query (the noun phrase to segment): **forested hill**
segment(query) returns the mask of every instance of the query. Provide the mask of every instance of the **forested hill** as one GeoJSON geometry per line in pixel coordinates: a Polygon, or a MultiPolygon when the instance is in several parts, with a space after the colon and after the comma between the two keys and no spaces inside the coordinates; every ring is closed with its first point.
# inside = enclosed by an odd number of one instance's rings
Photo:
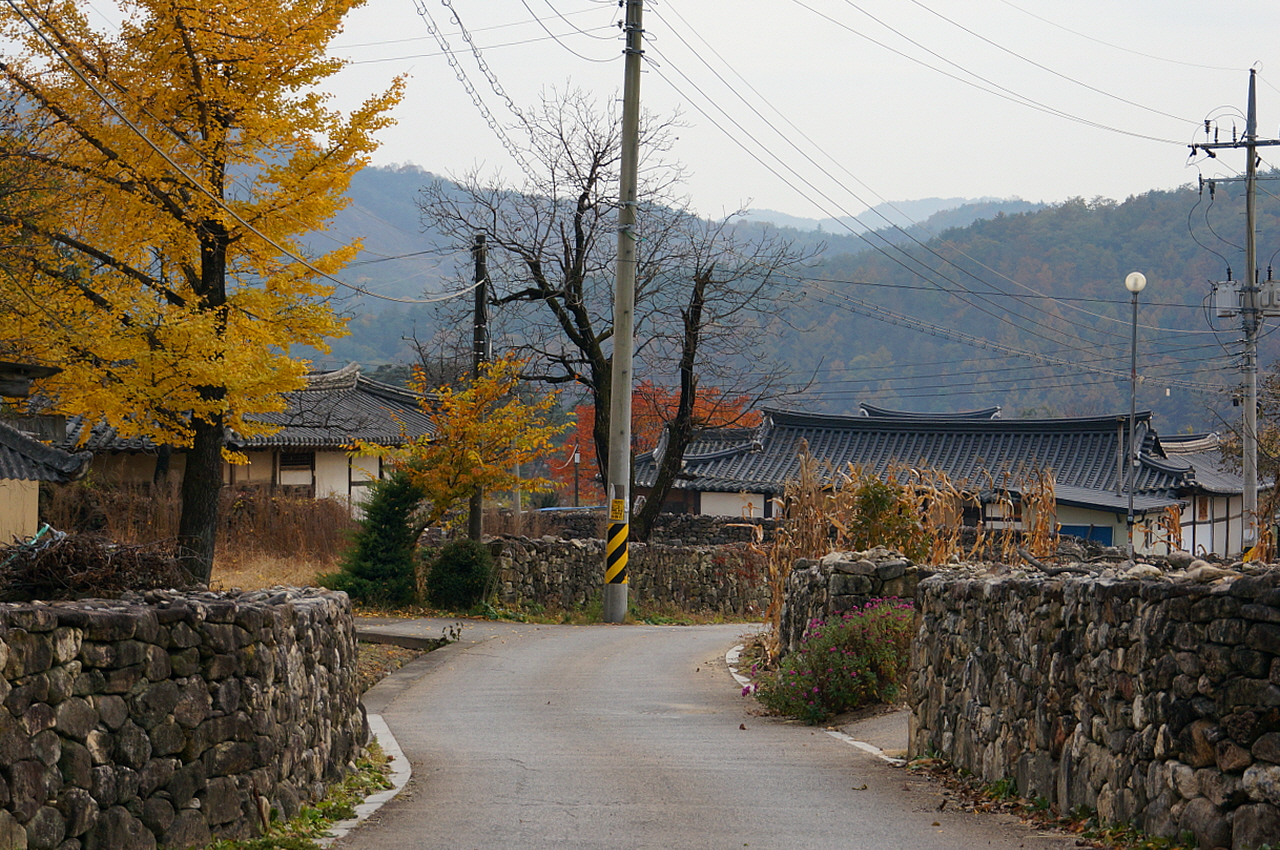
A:
{"type": "MultiPolygon", "coordinates": [[[[1208,306],[1210,283],[1243,268],[1244,202],[1218,186],[1215,199],[1191,189],[1155,191],[1120,202],[1076,200],[1034,212],[983,220],[901,249],[869,250],[826,260],[812,275],[807,306],[794,317],[805,331],[779,340],[789,361],[818,370],[808,398],[826,410],[853,411],[860,400],[913,410],[954,410],[1000,404],[1008,417],[1045,414],[1088,415],[1128,411],[1131,302],[1122,282],[1129,271],[1142,271],[1149,281],[1139,300],[1139,408],[1153,408],[1161,431],[1223,429],[1237,423],[1229,395],[1206,393],[1201,385],[1233,386],[1238,383],[1239,319],[1219,319],[1208,306]],[[1054,358],[1054,366],[1008,354],[1011,348],[1054,358]],[[993,351],[960,340],[960,334],[994,343],[993,351]],[[877,306],[900,316],[869,317],[877,306]]],[[[1280,245],[1280,203],[1268,196],[1259,202],[1259,262],[1264,271],[1280,245]]],[[[1274,361],[1278,347],[1264,331],[1260,359],[1264,369],[1274,361]]]]}
{"type": "MultiPolygon", "coordinates": [[[[1216,188],[1216,197],[1190,189],[1155,191],[1120,202],[1079,200],[1014,214],[1000,213],[943,231],[938,217],[907,236],[898,231],[856,237],[783,229],[801,244],[825,243],[826,251],[802,284],[805,296],[789,317],[768,329],[798,382],[811,384],[803,395],[780,403],[838,412],[855,412],[860,401],[913,410],[947,411],[1001,405],[1007,417],[1042,414],[1080,415],[1127,412],[1129,403],[1130,301],[1122,282],[1129,271],[1143,271],[1149,282],[1139,301],[1139,407],[1155,409],[1161,431],[1222,429],[1236,423],[1229,395],[1205,390],[1238,384],[1239,319],[1217,318],[1208,307],[1209,283],[1243,267],[1243,202],[1236,186],[1216,188]],[[1015,355],[1025,352],[1049,359],[1047,363],[1015,355]]],[[[406,169],[367,169],[352,188],[353,205],[334,226],[337,235],[367,234],[367,251],[346,277],[383,293],[415,297],[426,287],[439,291],[467,269],[465,246],[441,246],[433,234],[421,232],[413,202],[417,188],[431,178],[426,171],[406,169]],[[445,257],[420,252],[454,251],[445,257]]],[[[407,360],[404,335],[430,341],[438,321],[431,306],[367,302],[353,305],[352,336],[336,343],[332,361],[355,359],[370,364],[407,360]]],[[[1263,191],[1259,199],[1259,264],[1264,268],[1280,246],[1280,203],[1263,191]]],[[[1278,348],[1264,329],[1260,361],[1265,370],[1274,361],[1278,348]]]]}

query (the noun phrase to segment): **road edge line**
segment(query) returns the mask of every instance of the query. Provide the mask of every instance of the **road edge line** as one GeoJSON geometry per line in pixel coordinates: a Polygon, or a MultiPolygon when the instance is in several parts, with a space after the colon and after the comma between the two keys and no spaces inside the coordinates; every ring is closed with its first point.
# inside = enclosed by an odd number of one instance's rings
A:
{"type": "Polygon", "coordinates": [[[412,777],[412,767],[382,716],[377,714],[368,714],[367,719],[372,736],[390,759],[390,779],[392,788],[371,794],[361,803],[355,806],[356,816],[333,824],[328,830],[328,835],[315,841],[320,847],[327,848],[352,831],[402,791],[412,777]]]}
{"type": "MultiPolygon", "coordinates": [[[[829,735],[845,743],[879,758],[895,766],[902,766],[906,764],[905,760],[886,755],[883,750],[867,742],[859,741],[844,733],[836,730],[823,730],[829,735]]],[[[738,665],[744,645],[738,644],[725,653],[725,660],[731,675],[744,690],[752,686],[751,680],[739,673],[738,665]]]]}

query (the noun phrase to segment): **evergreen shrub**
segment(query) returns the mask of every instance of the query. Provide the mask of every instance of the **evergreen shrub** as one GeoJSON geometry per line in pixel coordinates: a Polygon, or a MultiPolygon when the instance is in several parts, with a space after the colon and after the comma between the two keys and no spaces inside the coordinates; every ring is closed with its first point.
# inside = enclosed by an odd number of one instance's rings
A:
{"type": "Polygon", "coordinates": [[[448,543],[440,549],[429,565],[425,583],[427,599],[432,606],[452,611],[466,611],[477,605],[483,598],[493,570],[493,559],[488,549],[480,543],[469,539],[460,539],[448,543]]]}
{"type": "Polygon", "coordinates": [[[345,591],[355,601],[363,604],[394,607],[409,605],[417,601],[414,556],[416,542],[412,516],[425,495],[403,473],[397,473],[372,485],[373,492],[364,507],[364,517],[342,558],[339,571],[319,577],[320,584],[331,589],[345,591]]]}

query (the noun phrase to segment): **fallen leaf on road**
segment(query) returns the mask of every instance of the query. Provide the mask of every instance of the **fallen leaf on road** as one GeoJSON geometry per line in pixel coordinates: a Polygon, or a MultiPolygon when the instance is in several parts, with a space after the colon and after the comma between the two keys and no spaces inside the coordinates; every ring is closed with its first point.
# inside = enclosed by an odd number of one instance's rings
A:
{"type": "Polygon", "coordinates": [[[746,730],[745,724],[740,724],[739,730],[746,730]]]}
{"type": "Polygon", "coordinates": [[[868,789],[868,785],[865,783],[860,786],[855,786],[850,790],[859,791],[863,791],[868,789]]]}

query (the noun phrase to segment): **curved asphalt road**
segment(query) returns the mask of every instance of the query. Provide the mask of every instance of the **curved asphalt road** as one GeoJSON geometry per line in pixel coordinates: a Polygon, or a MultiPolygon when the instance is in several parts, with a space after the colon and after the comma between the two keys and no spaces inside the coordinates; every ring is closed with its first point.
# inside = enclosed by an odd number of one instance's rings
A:
{"type": "MultiPolygon", "coordinates": [[[[747,627],[542,626],[467,623],[461,642],[424,656],[380,684],[365,697],[370,712],[383,714],[415,772],[407,789],[334,847],[346,850],[464,850],[568,848],[776,848],[782,850],[817,848],[954,850],[958,848],[1066,848],[1074,843],[1062,836],[1045,836],[990,816],[936,811],[941,798],[930,784],[815,729],[754,716],[725,667],[724,655],[747,627]]],[[[379,629],[439,637],[441,621],[410,621],[379,629]]]]}

